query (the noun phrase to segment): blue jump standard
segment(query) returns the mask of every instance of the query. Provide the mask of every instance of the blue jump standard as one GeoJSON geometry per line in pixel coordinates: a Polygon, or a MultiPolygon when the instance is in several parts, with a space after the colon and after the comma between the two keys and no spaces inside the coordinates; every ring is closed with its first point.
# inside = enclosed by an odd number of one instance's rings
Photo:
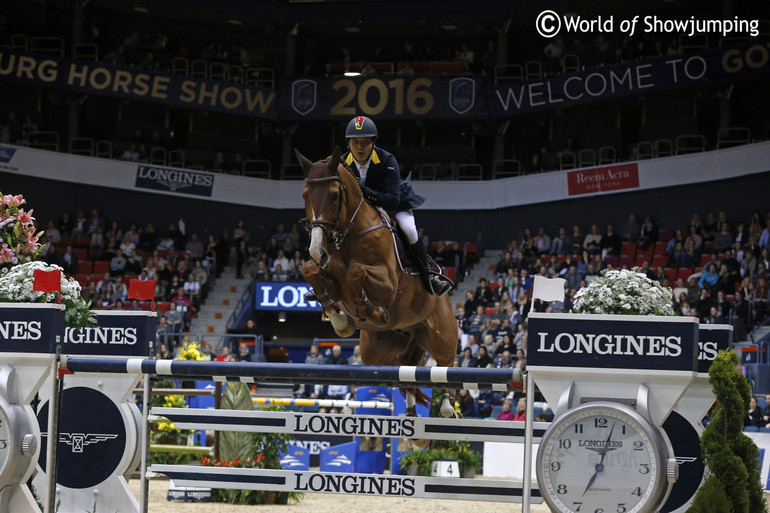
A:
{"type": "Polygon", "coordinates": [[[68,357],[62,359],[62,367],[74,372],[87,372],[147,374],[180,378],[214,377],[230,381],[240,381],[259,380],[275,382],[293,382],[306,380],[318,383],[341,383],[367,386],[428,387],[437,386],[505,390],[522,388],[522,375],[519,369],[492,369],[392,366],[362,366],[277,363],[221,362],[125,358],[104,358],[68,357]]]}

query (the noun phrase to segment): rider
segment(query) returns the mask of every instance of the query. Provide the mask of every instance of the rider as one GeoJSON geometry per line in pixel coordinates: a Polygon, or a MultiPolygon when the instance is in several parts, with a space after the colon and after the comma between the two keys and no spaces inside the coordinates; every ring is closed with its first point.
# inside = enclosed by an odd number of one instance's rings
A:
{"type": "Polygon", "coordinates": [[[415,193],[409,184],[401,181],[399,166],[394,155],[374,145],[378,134],[376,124],[368,117],[359,116],[352,119],[347,125],[346,134],[350,151],[341,157],[353,171],[367,201],[394,214],[402,231],[409,242],[412,255],[417,262],[423,281],[427,290],[437,296],[445,295],[453,287],[450,282],[431,275],[429,271],[429,258],[425,247],[418,234],[412,209],[424,204],[425,198],[415,193]]]}

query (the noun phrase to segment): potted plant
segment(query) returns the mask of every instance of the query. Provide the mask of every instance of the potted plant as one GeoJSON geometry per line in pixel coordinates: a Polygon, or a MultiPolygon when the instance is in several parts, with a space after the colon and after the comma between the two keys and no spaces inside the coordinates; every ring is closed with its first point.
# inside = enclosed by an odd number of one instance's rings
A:
{"type": "Polygon", "coordinates": [[[456,454],[456,458],[458,462],[461,477],[466,478],[473,478],[478,470],[481,466],[482,455],[475,451],[471,450],[469,442],[455,442],[457,445],[456,454]]]}
{"type": "Polygon", "coordinates": [[[430,474],[430,466],[433,460],[428,456],[427,451],[420,449],[412,449],[412,450],[403,454],[399,459],[399,465],[405,471],[407,475],[419,475],[426,476],[430,474]]]}

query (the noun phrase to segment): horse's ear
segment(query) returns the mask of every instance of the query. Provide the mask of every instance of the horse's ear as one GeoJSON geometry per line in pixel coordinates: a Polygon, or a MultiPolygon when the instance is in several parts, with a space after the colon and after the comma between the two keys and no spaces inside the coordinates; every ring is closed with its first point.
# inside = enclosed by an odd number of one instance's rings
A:
{"type": "Polygon", "coordinates": [[[305,157],[301,154],[297,148],[295,148],[294,150],[297,158],[306,175],[309,171],[312,165],[312,163],[305,157]]]}
{"type": "Polygon", "coordinates": [[[335,174],[338,174],[338,168],[340,161],[341,149],[337,146],[335,146],[330,160],[328,165],[330,170],[335,174]]]}

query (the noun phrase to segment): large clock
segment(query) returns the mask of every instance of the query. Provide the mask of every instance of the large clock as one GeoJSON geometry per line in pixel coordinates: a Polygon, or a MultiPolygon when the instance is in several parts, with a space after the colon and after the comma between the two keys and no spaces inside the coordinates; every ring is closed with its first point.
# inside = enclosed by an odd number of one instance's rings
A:
{"type": "Polygon", "coordinates": [[[564,513],[649,513],[657,511],[669,493],[670,487],[677,477],[677,465],[656,427],[634,409],[622,403],[609,401],[592,401],[568,410],[557,418],[543,436],[538,452],[536,470],[541,493],[552,510],[564,513]]]}
{"type": "Polygon", "coordinates": [[[20,392],[17,382],[17,375],[12,365],[5,365],[0,371],[0,511],[7,511],[6,503],[14,487],[27,479],[32,471],[37,453],[39,436],[35,431],[36,422],[30,408],[20,404],[20,392]]]}

